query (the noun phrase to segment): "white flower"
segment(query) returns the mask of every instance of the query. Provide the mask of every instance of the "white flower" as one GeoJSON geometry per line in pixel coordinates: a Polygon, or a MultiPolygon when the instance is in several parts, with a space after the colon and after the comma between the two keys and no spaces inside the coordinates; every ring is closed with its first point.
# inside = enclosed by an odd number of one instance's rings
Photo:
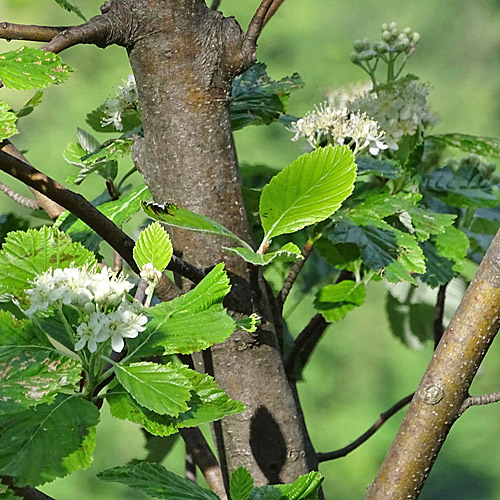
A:
{"type": "Polygon", "coordinates": [[[127,106],[126,102],[116,99],[108,99],[104,104],[104,112],[106,113],[106,117],[102,118],[101,122],[101,126],[104,127],[112,123],[116,130],[120,131],[123,130],[122,119],[122,114],[127,106]]]}
{"type": "Polygon", "coordinates": [[[107,332],[103,329],[103,325],[105,314],[98,312],[96,312],[91,314],[87,323],[80,324],[77,329],[77,333],[80,337],[75,346],[75,351],[81,350],[87,343],[88,350],[93,353],[97,350],[97,343],[103,342],[108,339],[107,332]]]}
{"type": "Polygon", "coordinates": [[[122,301],[125,295],[133,286],[133,284],[125,280],[124,276],[119,276],[107,267],[103,267],[100,273],[93,275],[89,287],[93,294],[94,302],[100,305],[118,306],[122,301]]]}
{"type": "Polygon", "coordinates": [[[38,276],[33,281],[29,282],[34,285],[34,288],[27,290],[26,292],[30,298],[31,306],[25,311],[27,315],[31,316],[38,311],[45,311],[54,301],[54,282],[51,271],[48,271],[38,276]]]}
{"type": "Polygon", "coordinates": [[[73,264],[68,268],[62,269],[55,269],[53,272],[53,277],[55,289],[54,297],[56,293],[63,304],[67,305],[71,304],[78,305],[84,305],[92,300],[92,294],[88,287],[90,283],[90,276],[86,267],[74,267],[73,264]]]}
{"type": "Polygon", "coordinates": [[[154,267],[153,263],[150,262],[143,265],[140,273],[140,277],[145,281],[149,283],[156,284],[159,282],[162,276],[162,273],[154,267]]]}
{"type": "Polygon", "coordinates": [[[118,86],[117,97],[121,100],[130,105],[136,105],[138,98],[137,89],[135,79],[133,74],[129,74],[127,79],[123,80],[122,85],[118,86]]]}

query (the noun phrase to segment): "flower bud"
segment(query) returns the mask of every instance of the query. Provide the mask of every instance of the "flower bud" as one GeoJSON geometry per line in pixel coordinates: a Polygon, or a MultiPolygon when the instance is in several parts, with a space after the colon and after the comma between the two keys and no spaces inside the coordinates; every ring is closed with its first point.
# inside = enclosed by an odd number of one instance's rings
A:
{"type": "Polygon", "coordinates": [[[369,61],[373,59],[377,55],[375,51],[371,50],[366,50],[361,53],[360,53],[359,57],[361,61],[369,61]]]}
{"type": "Polygon", "coordinates": [[[358,54],[359,53],[353,52],[349,55],[351,62],[355,64],[359,64],[360,62],[360,58],[358,54]]]}
{"type": "Polygon", "coordinates": [[[417,44],[420,39],[420,34],[417,32],[415,32],[412,34],[411,41],[413,44],[417,44]]]}
{"type": "Polygon", "coordinates": [[[389,30],[391,30],[391,31],[398,28],[398,26],[396,22],[391,22],[389,25],[389,30]]]}
{"type": "Polygon", "coordinates": [[[388,41],[392,40],[392,35],[390,31],[384,31],[382,34],[382,38],[383,40],[388,42],[388,41]]]}
{"type": "Polygon", "coordinates": [[[381,31],[384,32],[382,31],[387,31],[388,29],[388,25],[387,23],[383,23],[381,26],[381,31]]]}
{"type": "Polygon", "coordinates": [[[403,33],[407,35],[410,35],[411,33],[411,29],[410,27],[406,27],[405,29],[404,27],[403,33]]]}
{"type": "Polygon", "coordinates": [[[400,33],[399,29],[395,28],[391,30],[391,33],[393,37],[398,37],[400,33]]]}
{"type": "Polygon", "coordinates": [[[353,42],[353,46],[356,51],[356,52],[360,52],[364,49],[364,45],[362,40],[361,40],[358,39],[353,42]]]}
{"type": "Polygon", "coordinates": [[[371,42],[369,38],[363,38],[362,43],[363,43],[363,47],[365,50],[370,48],[371,44],[371,42]]]}

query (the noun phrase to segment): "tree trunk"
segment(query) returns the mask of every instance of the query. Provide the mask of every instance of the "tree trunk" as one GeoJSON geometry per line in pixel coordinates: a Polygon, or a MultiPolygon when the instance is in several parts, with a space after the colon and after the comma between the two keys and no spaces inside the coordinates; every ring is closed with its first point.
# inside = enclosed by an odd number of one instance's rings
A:
{"type": "MultiPolygon", "coordinates": [[[[241,50],[243,34],[235,20],[207,8],[203,0],[119,0],[120,16],[128,11],[132,17],[128,23],[131,30],[126,44],[137,84],[145,132],[144,139],[136,144],[133,156],[156,202],[172,202],[219,221],[248,242],[251,238],[243,203],[229,114],[229,102],[232,78],[245,68],[241,50]]],[[[222,253],[221,244],[229,242],[208,235],[184,231],[172,231],[174,248],[188,261],[205,269],[223,260],[231,275],[233,290],[233,307],[238,313],[251,314],[257,307],[263,318],[262,326],[253,338],[243,332],[236,332],[228,341],[212,348],[213,372],[219,384],[231,397],[245,403],[248,409],[239,415],[222,419],[223,448],[218,442],[221,461],[224,447],[229,472],[240,466],[246,467],[254,478],[256,485],[292,481],[317,466],[301,414],[286,378],[276,336],[266,307],[265,294],[259,299],[259,291],[250,287],[250,272],[245,262],[222,253]]]]}

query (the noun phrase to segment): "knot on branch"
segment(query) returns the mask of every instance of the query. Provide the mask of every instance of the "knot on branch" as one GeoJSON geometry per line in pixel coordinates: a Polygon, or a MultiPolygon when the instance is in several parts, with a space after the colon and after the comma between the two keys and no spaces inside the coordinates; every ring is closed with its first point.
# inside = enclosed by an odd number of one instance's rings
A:
{"type": "Polygon", "coordinates": [[[444,391],[442,387],[438,385],[434,384],[429,384],[420,388],[417,393],[420,399],[425,403],[429,405],[434,405],[440,402],[444,395],[444,391]]]}

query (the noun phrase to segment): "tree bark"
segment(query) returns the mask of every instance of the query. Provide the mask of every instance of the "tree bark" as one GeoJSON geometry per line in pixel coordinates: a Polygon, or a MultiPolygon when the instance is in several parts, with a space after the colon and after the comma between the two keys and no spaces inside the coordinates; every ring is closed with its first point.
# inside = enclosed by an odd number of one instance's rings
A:
{"type": "Polygon", "coordinates": [[[452,425],[461,414],[463,401],[467,398],[470,385],[500,325],[500,230],[495,237],[461,303],[444,334],[426,371],[398,432],[374,482],[368,490],[366,500],[409,500],[417,498],[452,425]]]}
{"type": "MultiPolygon", "coordinates": [[[[120,0],[115,7],[120,10],[120,17],[128,10],[131,16],[128,26],[132,29],[121,42],[128,50],[137,85],[144,127],[144,139],[136,142],[133,157],[157,203],[172,202],[219,221],[248,242],[251,238],[244,208],[229,115],[229,103],[232,78],[245,68],[247,58],[242,53],[243,32],[233,18],[224,18],[221,13],[208,8],[202,0],[120,0]]],[[[229,472],[242,465],[248,469],[257,485],[293,481],[298,476],[318,467],[301,414],[286,378],[277,341],[263,293],[250,287],[250,272],[245,262],[222,253],[221,244],[229,242],[207,235],[178,230],[171,231],[174,247],[185,260],[205,269],[223,260],[231,276],[233,289],[231,309],[248,315],[258,308],[264,322],[255,337],[238,331],[226,342],[211,348],[213,371],[220,386],[227,391],[230,397],[245,402],[246,412],[222,419],[223,446],[219,446],[220,459],[224,451],[229,472]]]]}

